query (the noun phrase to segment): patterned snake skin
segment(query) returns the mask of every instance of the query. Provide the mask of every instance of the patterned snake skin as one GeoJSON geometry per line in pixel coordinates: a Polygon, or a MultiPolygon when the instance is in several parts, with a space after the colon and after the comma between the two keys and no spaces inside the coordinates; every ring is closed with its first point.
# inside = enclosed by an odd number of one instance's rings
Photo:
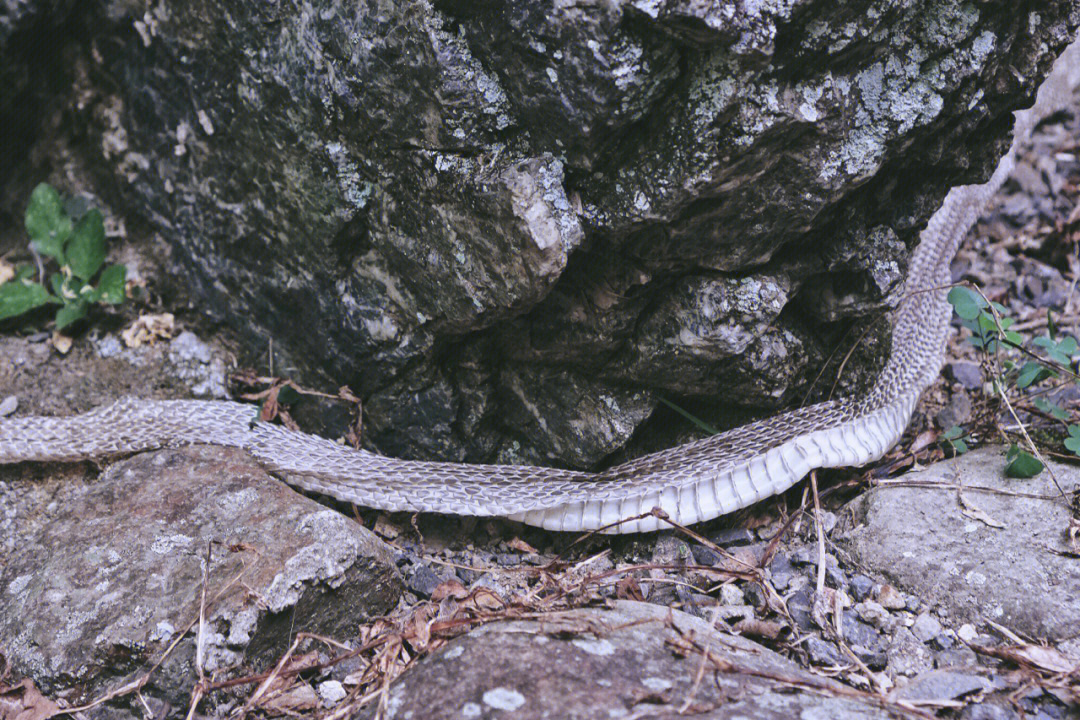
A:
{"type": "MultiPolygon", "coordinates": [[[[552,530],[575,531],[596,529],[661,508],[675,521],[687,525],[729,513],[790,488],[814,468],[861,465],[881,457],[899,440],[922,391],[937,378],[944,356],[951,309],[946,300],[950,261],[984,206],[1012,171],[1016,146],[1039,120],[1063,105],[1069,90],[1061,60],[1032,109],[1018,114],[1013,146],[985,185],[955,187],[923,232],[911,262],[905,298],[893,315],[892,355],[867,396],[830,401],[777,415],[701,440],[642,457],[598,473],[520,466],[494,466],[400,460],[347,448],[321,438],[263,423],[251,424],[252,406],[226,401],[148,401],[128,398],[78,416],[0,419],[0,463],[31,461],[74,461],[191,444],[213,444],[247,449],[263,466],[296,486],[364,506],[388,510],[506,517],[552,530]]],[[[652,516],[623,523],[607,532],[647,532],[668,526],[652,516]]]]}

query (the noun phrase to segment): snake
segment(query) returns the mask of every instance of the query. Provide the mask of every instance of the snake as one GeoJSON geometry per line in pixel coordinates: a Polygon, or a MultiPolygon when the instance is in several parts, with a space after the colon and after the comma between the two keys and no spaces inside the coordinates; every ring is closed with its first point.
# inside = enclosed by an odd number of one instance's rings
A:
{"type": "Polygon", "coordinates": [[[1039,121],[1064,104],[1071,95],[1060,62],[1041,88],[1033,108],[1016,113],[1012,144],[985,183],[952,187],[921,233],[911,256],[901,301],[891,314],[891,350],[880,374],[865,393],[804,406],[594,472],[546,467],[409,460],[388,457],[267,422],[252,422],[252,405],[226,400],[150,400],[127,397],[78,415],[0,418],[0,464],[27,462],[70,462],[116,457],[156,449],[199,444],[243,448],[266,470],[303,490],[378,510],[502,517],[554,531],[646,532],[702,522],[733,512],[791,488],[815,469],[860,466],[878,460],[900,441],[922,392],[935,381],[945,360],[952,308],[947,299],[950,263],[966,235],[1014,167],[1018,148],[1039,121]]]}

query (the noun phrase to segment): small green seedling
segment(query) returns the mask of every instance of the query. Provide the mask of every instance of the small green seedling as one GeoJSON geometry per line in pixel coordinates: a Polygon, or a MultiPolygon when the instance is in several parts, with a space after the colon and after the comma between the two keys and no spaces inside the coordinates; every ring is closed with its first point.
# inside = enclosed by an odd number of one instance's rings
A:
{"type": "Polygon", "coordinates": [[[43,182],[34,189],[25,216],[25,226],[30,238],[30,246],[37,253],[55,262],[60,270],[49,275],[48,286],[34,280],[35,270],[34,265],[24,265],[16,270],[14,277],[0,284],[0,320],[17,317],[46,305],[59,305],[54,318],[57,330],[62,330],[85,317],[93,304],[121,304],[125,298],[126,268],[122,265],[104,266],[106,246],[103,216],[97,209],[91,209],[76,220],[69,216],[57,191],[43,182]]]}
{"type": "Polygon", "coordinates": [[[969,448],[967,443],[970,439],[959,425],[953,425],[942,433],[940,439],[949,444],[955,455],[961,455],[967,452],[969,448]]]}
{"type": "Polygon", "coordinates": [[[1033,455],[1020,449],[1017,445],[1012,444],[1006,454],[1006,460],[1005,475],[1010,478],[1025,479],[1037,476],[1044,468],[1043,463],[1033,455]]]}

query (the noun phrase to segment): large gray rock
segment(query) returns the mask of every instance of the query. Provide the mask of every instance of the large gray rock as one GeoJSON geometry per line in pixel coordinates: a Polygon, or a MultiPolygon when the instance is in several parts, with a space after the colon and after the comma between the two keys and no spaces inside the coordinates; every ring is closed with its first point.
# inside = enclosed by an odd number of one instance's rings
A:
{"type": "MultiPolygon", "coordinates": [[[[165,0],[150,7],[125,0],[81,4],[27,0],[41,21],[21,24],[22,42],[49,41],[70,55],[57,90],[77,112],[60,118],[21,169],[0,181],[0,200],[14,228],[29,187],[51,168],[59,184],[99,195],[148,242],[159,236],[170,246],[168,279],[204,309],[231,323],[260,361],[272,337],[278,367],[350,385],[362,395],[374,431],[368,441],[381,450],[417,457],[482,460],[516,456],[572,465],[589,464],[629,438],[661,392],[728,399],[743,408],[779,408],[797,398],[851,321],[895,303],[914,237],[949,185],[983,178],[1008,142],[1009,112],[1024,103],[1080,19],[1078,0],[1054,0],[1022,13],[1009,0],[868,0],[854,5],[798,0],[769,3],[588,0],[582,3],[452,0],[388,3],[317,0],[302,3],[165,0]],[[633,402],[527,402],[519,390],[523,377],[554,397],[602,397],[616,387],[633,402]],[[566,437],[565,427],[583,424],[595,429],[566,437]]],[[[848,364],[857,383],[887,348],[873,343],[848,364]]]]}
{"type": "MultiPolygon", "coordinates": [[[[492,623],[452,641],[435,655],[425,658],[396,681],[389,691],[386,720],[434,720],[468,718],[494,718],[590,720],[597,718],[688,717],[712,720],[814,718],[837,720],[901,719],[913,716],[898,708],[885,709],[826,678],[809,673],[783,657],[747,639],[716,630],[707,622],[679,611],[642,603],[618,600],[611,609],[580,609],[533,620],[492,623]],[[707,649],[716,663],[705,663],[703,680],[695,689],[695,678],[701,669],[701,653],[692,648],[707,649]],[[687,714],[678,711],[689,700],[687,714]]],[[[372,718],[373,709],[358,716],[372,718]]]]}
{"type": "MultiPolygon", "coordinates": [[[[1080,624],[1080,565],[1067,555],[1066,531],[1071,513],[1046,472],[1030,481],[1003,477],[1005,462],[1001,449],[987,446],[905,477],[915,486],[887,486],[875,488],[856,499],[842,516],[854,518],[854,526],[838,539],[859,565],[887,578],[905,592],[915,595],[955,623],[991,620],[1019,633],[1055,641],[1074,637],[1080,624]],[[1000,493],[963,490],[964,501],[1004,527],[997,528],[964,512],[957,499],[956,484],[987,487],[1000,493]],[[944,483],[947,487],[918,487],[919,483],[944,483]]],[[[1080,488],[1080,469],[1052,462],[1051,466],[1067,494],[1080,488]]]]}
{"type": "Polygon", "coordinates": [[[171,716],[181,714],[197,676],[195,666],[196,628],[203,587],[203,568],[208,544],[214,542],[207,579],[203,669],[208,673],[262,668],[275,662],[298,630],[345,637],[361,622],[394,608],[403,586],[386,545],[355,522],[298,494],[263,472],[245,452],[218,448],[198,447],[141,454],[113,465],[98,478],[77,466],[12,466],[0,470],[0,496],[14,512],[0,519],[0,547],[16,549],[0,558],[0,646],[17,674],[28,676],[47,694],[77,705],[145,673],[177,637],[183,638],[141,692],[171,716]]]}

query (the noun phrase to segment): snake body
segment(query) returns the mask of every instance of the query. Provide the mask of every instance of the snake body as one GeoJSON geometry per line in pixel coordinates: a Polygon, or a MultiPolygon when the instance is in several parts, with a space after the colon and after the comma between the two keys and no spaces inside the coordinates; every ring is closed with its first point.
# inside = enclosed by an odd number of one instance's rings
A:
{"type": "Polygon", "coordinates": [[[1017,146],[1039,119],[1058,106],[1068,94],[1063,79],[1045,82],[1034,108],[1017,114],[1013,145],[986,184],[954,187],[927,225],[912,256],[903,300],[893,314],[892,351],[881,374],[866,396],[827,401],[770,417],[697,441],[641,457],[597,473],[528,466],[488,465],[400,460],[345,447],[328,440],[267,423],[252,423],[252,406],[228,401],[153,401],[127,398],[83,414],[66,417],[29,417],[0,419],[0,464],[30,461],[76,461],[192,444],[208,444],[244,448],[264,467],[295,486],[359,505],[388,510],[504,517],[558,531],[648,532],[669,526],[649,511],[660,507],[672,520],[684,525],[712,519],[786,490],[817,468],[863,465],[883,456],[900,439],[921,393],[937,378],[944,360],[951,308],[946,300],[949,263],[985,205],[1012,171],[1017,146]]]}

